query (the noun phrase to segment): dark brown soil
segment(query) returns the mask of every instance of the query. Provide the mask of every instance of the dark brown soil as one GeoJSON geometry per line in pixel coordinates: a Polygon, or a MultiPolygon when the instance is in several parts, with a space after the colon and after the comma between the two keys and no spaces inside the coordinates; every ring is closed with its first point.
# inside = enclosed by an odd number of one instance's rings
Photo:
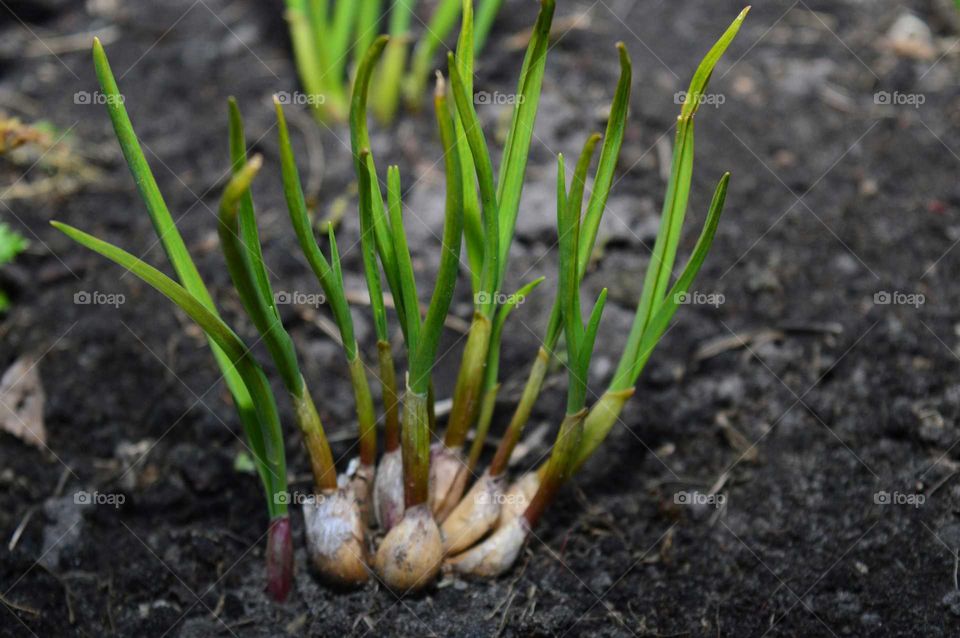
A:
{"type": "MultiPolygon", "coordinates": [[[[956,480],[960,408],[960,289],[953,278],[960,259],[958,53],[947,3],[844,0],[758,2],[710,87],[724,102],[699,114],[698,162],[684,252],[692,246],[713,185],[725,169],[733,173],[726,215],[697,289],[724,297],[723,304],[683,307],[643,377],[622,423],[546,517],[513,571],[491,583],[445,581],[425,594],[401,599],[374,585],[349,593],[329,591],[310,575],[300,548],[296,587],[286,605],[271,604],[263,592],[265,511],[256,477],[235,468],[243,437],[204,341],[190,325],[151,289],[66,240],[46,224],[52,217],[80,226],[168,268],[100,105],[75,103],[75,92],[97,90],[88,50],[62,50],[64,34],[102,33],[131,114],[166,199],[225,315],[250,337],[217,249],[213,211],[227,165],[225,98],[236,95],[266,166],[255,187],[267,260],[277,290],[315,292],[318,288],[299,253],[283,207],[270,94],[296,88],[279,0],[128,2],[6,2],[0,10],[0,102],[11,114],[53,122],[104,171],[105,180],[66,200],[11,201],[0,215],[33,240],[33,249],[3,274],[16,306],[0,323],[2,368],[24,353],[37,355],[47,397],[48,453],[0,434],[0,636],[82,636],[347,636],[956,636],[960,631],[957,551],[960,546],[960,481],[956,480]],[[906,5],[932,28],[937,54],[926,62],[895,55],[882,38],[906,5]],[[73,497],[79,490],[124,496],[123,505],[79,507],[73,497]],[[714,489],[726,499],[723,507],[684,505],[677,494],[714,489]],[[77,291],[124,294],[120,307],[73,304],[77,291]],[[876,104],[879,91],[924,97],[922,106],[876,104]],[[921,305],[874,303],[881,292],[921,295],[921,305]],[[883,504],[883,494],[922,497],[922,506],[883,504]]],[[[600,120],[616,83],[615,41],[626,41],[635,69],[630,125],[606,225],[607,249],[585,287],[612,289],[591,387],[602,390],[622,346],[656,227],[663,189],[661,144],[671,141],[676,102],[699,57],[742,7],[736,2],[599,1],[559,2],[558,23],[586,11],[590,19],[557,39],[551,51],[511,271],[511,284],[553,271],[553,157],[560,150],[571,157],[600,120]]],[[[417,268],[429,278],[434,269],[443,189],[431,113],[426,111],[373,134],[379,165],[401,165],[417,268]]],[[[310,318],[288,305],[285,314],[339,458],[351,456],[352,402],[342,356],[310,318]]],[[[291,107],[304,174],[312,169],[322,211],[355,192],[344,127],[322,130],[291,107]]],[[[512,92],[523,51],[508,45],[535,19],[534,1],[508,0],[478,69],[477,90],[512,92]]],[[[546,321],[548,285],[511,320],[502,370],[510,389],[522,382],[546,321]]],[[[531,428],[556,425],[562,413],[563,375],[539,403],[531,428]]],[[[292,427],[286,445],[295,488],[307,489],[308,464],[292,427]]],[[[451,331],[437,377],[440,397],[448,396],[459,353],[451,331]]],[[[359,251],[344,250],[350,288],[360,289],[359,251]]],[[[345,249],[357,239],[357,221],[349,213],[339,234],[345,249]]],[[[492,137],[504,106],[481,109],[492,137]]],[[[455,310],[469,316],[468,287],[461,281],[455,310]]],[[[371,331],[368,312],[356,309],[361,339],[371,331]]],[[[298,548],[303,521],[293,513],[298,548]]],[[[4,184],[20,177],[7,167],[4,184]]]]}

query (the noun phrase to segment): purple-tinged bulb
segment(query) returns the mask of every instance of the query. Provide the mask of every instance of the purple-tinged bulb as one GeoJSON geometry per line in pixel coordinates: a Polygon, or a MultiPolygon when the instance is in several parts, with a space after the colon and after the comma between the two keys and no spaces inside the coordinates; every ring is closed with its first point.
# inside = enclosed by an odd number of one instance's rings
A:
{"type": "Polygon", "coordinates": [[[294,569],[293,544],[289,515],[274,519],[270,523],[268,532],[266,558],[267,562],[267,590],[272,599],[281,603],[285,601],[293,585],[294,569]]]}

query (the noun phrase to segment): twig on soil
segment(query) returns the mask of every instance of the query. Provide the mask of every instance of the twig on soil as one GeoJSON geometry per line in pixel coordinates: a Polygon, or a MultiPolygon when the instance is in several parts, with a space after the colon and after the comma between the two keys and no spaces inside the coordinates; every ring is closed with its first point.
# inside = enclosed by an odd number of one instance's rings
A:
{"type": "Polygon", "coordinates": [[[796,333],[801,334],[806,333],[840,335],[845,331],[841,323],[833,322],[814,322],[810,323],[796,322],[781,323],[779,329],[786,333],[796,333]]]}
{"type": "Polygon", "coordinates": [[[61,575],[54,572],[41,562],[36,564],[45,571],[58,582],[64,591],[64,596],[68,614],[68,620],[70,625],[74,625],[76,619],[72,599],[72,592],[66,581],[61,575]]]}
{"type": "Polygon", "coordinates": [[[819,91],[820,98],[829,106],[843,113],[850,114],[857,114],[859,111],[859,107],[855,101],[848,95],[836,87],[826,83],[819,91]]]}
{"type": "Polygon", "coordinates": [[[91,40],[96,36],[106,45],[116,40],[119,35],[119,29],[115,26],[109,26],[98,30],[53,37],[47,37],[42,40],[34,40],[26,46],[22,55],[26,57],[39,57],[54,56],[77,51],[85,51],[89,48],[91,40]]]}
{"type": "Polygon", "coordinates": [[[694,354],[694,362],[700,362],[715,357],[728,351],[750,346],[754,348],[766,343],[783,339],[789,334],[823,334],[838,335],[843,333],[843,326],[833,321],[823,323],[785,323],[776,328],[762,328],[722,337],[708,341],[699,347],[694,354]]]}
{"type": "MultiPolygon", "coordinates": [[[[12,552],[18,544],[20,539],[28,524],[39,507],[35,505],[28,508],[23,518],[14,531],[8,544],[8,551],[12,552]]],[[[58,481],[50,497],[59,497],[62,493],[66,483],[67,479],[72,473],[68,468],[64,468],[58,481]]]]}
{"type": "MultiPolygon", "coordinates": [[[[707,496],[716,496],[727,482],[731,475],[727,472],[723,472],[717,479],[707,492],[707,496]]],[[[727,510],[727,499],[723,499],[719,506],[710,518],[710,525],[713,526],[724,512],[727,510]]]]}
{"type": "MultiPolygon", "coordinates": [[[[520,571],[511,581],[506,595],[490,613],[486,617],[487,621],[493,619],[499,612],[502,607],[503,610],[497,631],[494,635],[497,637],[501,635],[505,626],[508,613],[513,601],[517,595],[516,586],[522,577],[529,562],[527,559],[521,567],[520,571]]],[[[531,596],[535,591],[535,586],[532,586],[531,596]]]]}
{"type": "Polygon", "coordinates": [[[670,564],[670,552],[673,547],[674,531],[677,524],[673,524],[663,536],[663,539],[656,560],[644,559],[643,562],[649,564],[649,563],[660,562],[664,564],[670,564]]]}
{"type": "Polygon", "coordinates": [[[720,412],[715,416],[715,421],[717,425],[722,431],[727,442],[734,451],[740,454],[745,461],[752,462],[756,461],[759,456],[759,452],[756,446],[751,443],[744,434],[732,425],[727,412],[720,412]]]}
{"type": "Polygon", "coordinates": [[[34,608],[16,603],[12,602],[0,593],[0,603],[2,603],[8,607],[35,616],[40,616],[40,611],[34,608]]]}
{"type": "Polygon", "coordinates": [[[502,614],[495,636],[497,638],[501,635],[505,626],[510,608],[516,596],[517,592],[514,590],[507,601],[502,614]]]}
{"type": "Polygon", "coordinates": [[[956,476],[957,476],[958,472],[954,470],[941,479],[933,486],[931,488],[927,495],[931,497],[935,493],[945,484],[951,479],[956,476]]]}
{"type": "Polygon", "coordinates": [[[234,634],[233,630],[238,628],[247,626],[255,623],[256,619],[251,617],[247,617],[240,620],[235,623],[229,625],[223,624],[220,632],[227,631],[234,634]]]}
{"type": "Polygon", "coordinates": [[[342,347],[343,343],[337,327],[335,323],[327,317],[317,312],[311,307],[298,307],[297,312],[301,319],[312,324],[319,329],[338,346],[342,347]]]}
{"type": "Polygon", "coordinates": [[[751,330],[740,333],[711,340],[700,346],[694,354],[694,361],[699,362],[716,357],[726,352],[750,346],[756,347],[757,345],[779,340],[785,338],[785,333],[779,329],[763,329],[751,330]]]}
{"type": "Polygon", "coordinates": [[[486,620],[492,620],[499,612],[502,607],[512,599],[514,589],[515,579],[510,582],[506,595],[501,600],[485,617],[486,620]]]}
{"type": "Polygon", "coordinates": [[[534,614],[537,602],[538,587],[532,583],[527,590],[527,597],[529,601],[523,612],[520,616],[520,622],[522,622],[534,614]]]}
{"type": "Polygon", "coordinates": [[[10,540],[8,543],[8,551],[12,552],[17,545],[26,527],[36,511],[38,507],[32,506],[27,509],[26,513],[12,535],[10,540]]]}
{"type": "Polygon", "coordinates": [[[214,619],[219,620],[220,615],[223,611],[225,607],[225,594],[221,593],[216,604],[215,608],[211,611],[211,615],[214,619]]]}
{"type": "Polygon", "coordinates": [[[960,582],[958,582],[958,571],[960,571],[960,552],[955,551],[954,554],[955,563],[954,566],[954,575],[953,573],[954,580],[955,590],[960,590],[960,582]]]}
{"type": "MultiPolygon", "coordinates": [[[[558,38],[573,30],[588,30],[591,26],[592,20],[591,11],[584,11],[568,17],[555,20],[550,30],[549,36],[551,40],[558,38]]],[[[532,28],[517,33],[509,37],[505,42],[504,46],[507,51],[516,51],[521,50],[527,47],[533,32],[532,28]]]]}
{"type": "Polygon", "coordinates": [[[113,596],[113,576],[111,575],[107,581],[107,596],[105,605],[107,617],[111,633],[116,633],[116,629],[111,608],[111,603],[113,596]]]}
{"type": "MultiPolygon", "coordinates": [[[[369,293],[365,290],[346,290],[346,297],[350,305],[370,306],[370,301],[369,293]]],[[[462,319],[453,315],[448,315],[444,320],[444,326],[461,334],[467,334],[470,328],[470,324],[462,319]]],[[[392,294],[384,291],[383,295],[384,307],[396,310],[396,308],[392,294]]],[[[420,313],[425,314],[427,310],[427,306],[421,303],[420,306],[420,313]]]]}

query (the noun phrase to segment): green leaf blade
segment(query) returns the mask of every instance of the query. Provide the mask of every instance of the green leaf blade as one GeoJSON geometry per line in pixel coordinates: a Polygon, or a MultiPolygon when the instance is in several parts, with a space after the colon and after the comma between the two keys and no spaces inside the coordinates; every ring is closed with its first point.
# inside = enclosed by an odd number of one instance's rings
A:
{"type": "Polygon", "coordinates": [[[634,363],[631,369],[628,387],[634,385],[653,350],[665,332],[670,320],[678,309],[682,299],[688,292],[703,264],[712,245],[724,207],[730,177],[730,173],[725,173],[716,187],[704,227],[691,255],[681,274],[651,320],[649,325],[633,356],[634,363]]]}
{"type": "Polygon", "coordinates": [[[303,253],[323,289],[329,303],[339,330],[348,361],[357,358],[357,347],[352,318],[346,298],[342,279],[330,265],[319,247],[310,222],[288,129],[282,106],[275,97],[274,101],[278,127],[282,176],[284,195],[292,225],[303,253]]]}
{"type": "Polygon", "coordinates": [[[555,8],[555,0],[541,0],[541,7],[525,57],[518,86],[516,106],[501,161],[497,197],[499,209],[499,265],[498,284],[503,280],[509,249],[514,233],[528,156],[534,128],[548,49],[550,28],[555,8]]]}
{"type": "Polygon", "coordinates": [[[624,43],[617,43],[620,65],[620,75],[612,104],[592,190],[588,203],[581,230],[582,239],[578,248],[578,271],[582,279],[587,268],[595,243],[600,223],[608,199],[626,128],[629,106],[632,78],[632,64],[624,43]]]}
{"type": "Polygon", "coordinates": [[[456,141],[455,128],[447,102],[446,91],[442,78],[438,78],[437,88],[434,97],[436,116],[443,144],[446,180],[446,195],[445,216],[440,263],[435,286],[424,322],[417,350],[409,364],[409,386],[416,394],[426,394],[430,381],[430,372],[434,362],[441,332],[452,300],[457,277],[463,225],[462,192],[462,178],[459,157],[454,148],[456,141]]]}

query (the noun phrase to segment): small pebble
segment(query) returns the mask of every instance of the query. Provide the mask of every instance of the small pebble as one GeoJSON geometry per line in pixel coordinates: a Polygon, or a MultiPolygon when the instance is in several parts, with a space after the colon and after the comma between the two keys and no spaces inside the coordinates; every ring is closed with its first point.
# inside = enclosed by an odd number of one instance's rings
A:
{"type": "Polygon", "coordinates": [[[942,600],[942,604],[954,615],[960,617],[960,591],[952,590],[945,595],[942,600]]]}
{"type": "Polygon", "coordinates": [[[887,32],[887,38],[891,48],[898,56],[922,60],[929,60],[934,58],[936,54],[932,33],[928,25],[921,19],[912,13],[905,12],[900,15],[887,32]]]}

